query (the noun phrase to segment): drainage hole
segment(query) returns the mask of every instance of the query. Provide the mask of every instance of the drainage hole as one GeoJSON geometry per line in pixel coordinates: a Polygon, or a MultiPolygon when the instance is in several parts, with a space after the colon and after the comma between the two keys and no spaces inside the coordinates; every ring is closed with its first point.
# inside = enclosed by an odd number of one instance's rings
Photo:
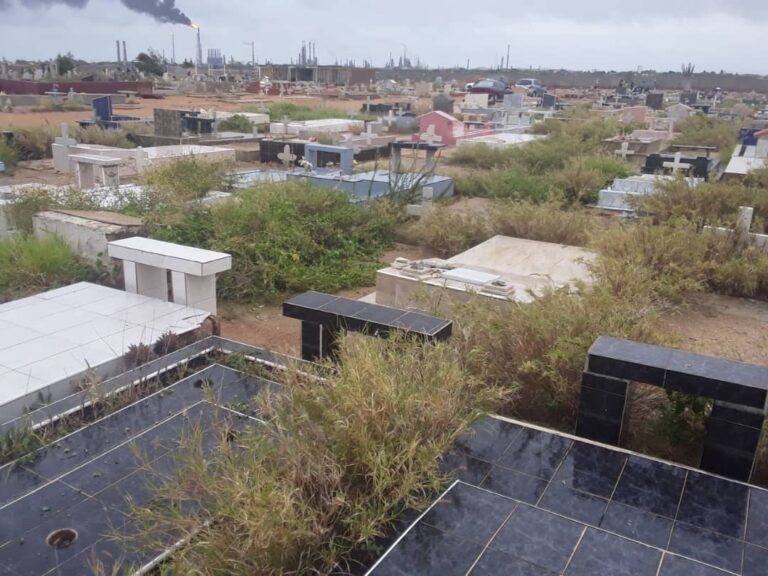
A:
{"type": "Polygon", "coordinates": [[[78,538],[78,534],[76,530],[69,528],[64,528],[53,531],[47,538],[46,541],[49,546],[58,549],[65,549],[72,545],[78,538]]]}

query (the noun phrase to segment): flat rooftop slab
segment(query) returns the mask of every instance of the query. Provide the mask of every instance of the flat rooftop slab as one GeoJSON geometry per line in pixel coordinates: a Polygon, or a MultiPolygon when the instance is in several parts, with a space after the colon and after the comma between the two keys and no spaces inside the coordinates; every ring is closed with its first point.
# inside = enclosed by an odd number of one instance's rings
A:
{"type": "Polygon", "coordinates": [[[163,334],[169,331],[180,335],[196,330],[208,317],[210,313],[86,282],[82,282],[0,305],[0,423],[20,416],[27,407],[42,400],[55,400],[71,392],[74,385],[69,379],[90,369],[122,357],[131,345],[152,344],[163,334]]]}
{"type": "Polygon", "coordinates": [[[489,418],[477,424],[444,459],[446,470],[456,470],[459,479],[417,519],[369,572],[371,576],[410,574],[442,576],[449,574],[476,576],[511,574],[527,576],[757,576],[766,574],[768,563],[768,491],[756,487],[519,422],[489,418]]]}

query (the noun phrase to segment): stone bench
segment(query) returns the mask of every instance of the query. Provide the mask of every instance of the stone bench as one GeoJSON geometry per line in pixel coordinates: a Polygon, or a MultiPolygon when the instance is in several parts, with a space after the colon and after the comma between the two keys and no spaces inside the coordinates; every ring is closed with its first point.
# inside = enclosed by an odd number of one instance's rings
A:
{"type": "Polygon", "coordinates": [[[173,302],[215,314],[217,313],[216,287],[216,274],[231,269],[232,261],[230,254],[196,248],[140,237],[126,238],[108,243],[108,253],[110,257],[122,260],[125,280],[125,291],[157,298],[168,302],[168,271],[171,276],[173,302]]]}
{"type": "Polygon", "coordinates": [[[122,159],[116,157],[82,154],[75,154],[69,156],[70,161],[74,162],[78,185],[79,189],[84,189],[93,188],[96,184],[97,180],[105,186],[115,187],[119,186],[119,167],[122,159]],[[100,178],[96,179],[97,171],[99,168],[100,178]]]}

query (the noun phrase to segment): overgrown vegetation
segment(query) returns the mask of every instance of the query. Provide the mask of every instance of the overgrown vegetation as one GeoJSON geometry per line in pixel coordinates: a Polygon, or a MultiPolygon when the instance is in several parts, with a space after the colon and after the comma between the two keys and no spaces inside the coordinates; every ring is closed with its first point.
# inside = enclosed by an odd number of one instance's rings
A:
{"type": "MultiPolygon", "coordinates": [[[[282,121],[285,116],[294,121],[343,118],[347,117],[346,113],[342,110],[328,107],[311,107],[303,106],[291,103],[275,103],[269,106],[269,114],[271,119],[276,122],[282,121]]],[[[246,107],[244,111],[248,112],[257,111],[246,107]]]]}
{"type": "Polygon", "coordinates": [[[219,122],[218,127],[218,131],[227,131],[245,133],[249,133],[253,132],[253,125],[248,118],[240,114],[235,114],[219,122]]]}
{"type": "Polygon", "coordinates": [[[3,299],[7,300],[27,294],[70,284],[78,281],[95,279],[98,274],[97,270],[81,261],[62,240],[54,235],[41,238],[19,235],[10,239],[0,240],[0,289],[3,299]]]}
{"type": "Polygon", "coordinates": [[[627,176],[633,172],[631,166],[622,160],[603,154],[600,149],[601,141],[616,134],[620,127],[612,122],[592,119],[567,122],[551,120],[536,125],[536,132],[550,137],[520,146],[498,149],[481,144],[457,149],[448,158],[449,165],[460,166],[468,170],[455,174],[457,191],[463,195],[493,198],[503,198],[541,202],[549,200],[566,201],[572,203],[587,203],[595,201],[598,190],[615,178],[627,176]]]}
{"type": "Polygon", "coordinates": [[[143,210],[155,209],[160,207],[197,200],[205,196],[208,192],[227,190],[231,185],[228,175],[232,168],[231,164],[227,162],[199,159],[194,156],[188,156],[163,163],[143,173],[139,182],[150,189],[151,193],[147,197],[143,210]]]}
{"type": "Polygon", "coordinates": [[[158,535],[190,536],[192,542],[174,556],[168,569],[174,573],[262,575],[347,573],[355,556],[369,549],[406,508],[423,508],[444,479],[438,471],[438,459],[478,411],[493,408],[510,395],[471,376],[450,345],[421,345],[402,339],[385,340],[349,338],[341,345],[339,369],[323,380],[309,379],[294,371],[286,375],[282,392],[262,399],[262,417],[268,422],[250,434],[240,434],[206,454],[200,434],[192,434],[180,460],[182,467],[172,480],[160,486],[153,506],[134,510],[152,550],[158,548],[158,535]]]}
{"type": "Polygon", "coordinates": [[[721,161],[726,162],[730,159],[738,137],[739,125],[733,121],[701,114],[695,114],[675,124],[675,131],[680,133],[673,143],[683,145],[699,145],[716,147],[720,152],[721,161]]]}
{"type": "MultiPolygon", "coordinates": [[[[24,128],[13,128],[14,137],[10,145],[19,160],[38,160],[52,157],[52,151],[51,146],[59,133],[58,129],[52,126],[39,126],[24,128]]],[[[129,140],[126,133],[122,130],[105,130],[94,126],[83,128],[73,124],[70,128],[70,136],[85,144],[95,144],[125,148],[132,148],[136,145],[129,140]]]]}
{"type": "Polygon", "coordinates": [[[8,173],[12,173],[17,164],[17,155],[16,150],[7,144],[4,140],[0,140],[0,162],[4,163],[8,173]]]}
{"type": "Polygon", "coordinates": [[[333,292],[344,288],[371,284],[378,265],[378,258],[391,240],[392,228],[399,215],[399,210],[387,201],[379,201],[364,209],[351,204],[346,193],[328,189],[309,187],[302,184],[271,184],[240,192],[234,201],[212,206],[173,208],[156,212],[148,216],[152,237],[230,253],[233,257],[233,270],[221,276],[219,283],[219,295],[225,298],[241,301],[263,300],[310,289],[333,292]]]}

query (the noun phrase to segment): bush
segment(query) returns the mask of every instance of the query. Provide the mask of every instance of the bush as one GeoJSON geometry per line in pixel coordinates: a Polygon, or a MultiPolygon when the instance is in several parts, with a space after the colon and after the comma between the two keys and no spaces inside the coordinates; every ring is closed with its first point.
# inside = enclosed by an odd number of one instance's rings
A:
{"type": "Polygon", "coordinates": [[[0,162],[4,162],[7,172],[12,173],[17,164],[17,155],[15,149],[10,146],[6,144],[4,140],[0,140],[0,162]]]}
{"type": "Polygon", "coordinates": [[[466,174],[458,174],[454,176],[456,192],[464,196],[473,197],[496,198],[527,200],[539,202],[545,201],[551,197],[554,183],[550,177],[528,175],[524,171],[510,170],[502,171],[473,172],[466,174]]]}
{"type": "Polygon", "coordinates": [[[123,148],[136,148],[135,143],[128,139],[127,134],[124,130],[106,130],[96,126],[91,126],[84,128],[78,127],[70,127],[70,135],[79,142],[85,144],[91,144],[123,148]]]}
{"type": "Polygon", "coordinates": [[[477,214],[456,212],[446,207],[438,206],[425,214],[405,232],[406,238],[412,242],[430,247],[447,257],[453,256],[490,238],[493,234],[488,222],[484,217],[477,214]]]}
{"type": "Polygon", "coordinates": [[[210,192],[216,190],[226,190],[229,186],[228,174],[232,167],[229,162],[205,160],[197,158],[193,155],[163,163],[158,166],[144,172],[140,179],[140,183],[149,188],[155,197],[154,202],[161,204],[172,204],[200,199],[210,192]]]}
{"type": "Polygon", "coordinates": [[[53,127],[47,126],[45,127],[23,128],[13,130],[14,134],[13,145],[16,151],[19,160],[38,160],[52,157],[51,146],[56,136],[56,131],[53,127]]]}
{"type": "Polygon", "coordinates": [[[552,202],[541,204],[505,202],[500,202],[494,206],[491,212],[491,228],[495,234],[546,242],[551,242],[568,245],[583,246],[587,244],[591,232],[599,227],[599,223],[597,219],[586,212],[581,210],[565,210],[557,203],[552,202]]]}
{"type": "Polygon", "coordinates": [[[41,239],[20,234],[14,238],[0,241],[0,288],[7,299],[84,280],[95,279],[96,271],[78,258],[64,241],[55,236],[47,236],[41,239]]]}
{"type": "Polygon", "coordinates": [[[504,394],[466,373],[461,361],[447,344],[421,345],[402,339],[384,340],[349,338],[342,343],[339,366],[323,380],[310,379],[294,371],[286,375],[284,388],[261,402],[262,416],[268,422],[252,434],[242,435],[206,455],[200,434],[195,434],[181,451],[181,470],[157,490],[153,506],[133,511],[153,549],[162,548],[158,534],[174,534],[174,540],[191,535],[191,543],[177,551],[170,561],[172,573],[263,575],[348,573],[355,559],[367,559],[377,541],[406,508],[424,508],[445,479],[438,471],[438,459],[479,410],[493,409],[504,394]]]}
{"type": "Polygon", "coordinates": [[[218,127],[218,131],[227,131],[245,133],[253,133],[253,125],[247,117],[239,114],[235,114],[219,122],[218,127]]]}
{"type": "MultiPolygon", "coordinates": [[[[346,118],[346,112],[333,108],[322,107],[312,108],[291,103],[274,103],[269,108],[269,114],[271,119],[276,122],[282,121],[285,116],[294,121],[325,119],[346,118]]],[[[250,109],[246,109],[243,111],[250,111],[250,109]]]]}
{"type": "Polygon", "coordinates": [[[701,114],[696,114],[676,123],[675,130],[680,133],[673,143],[684,145],[703,145],[716,147],[720,152],[720,161],[727,162],[730,158],[738,138],[739,126],[734,122],[720,118],[712,117],[701,114]]]}
{"type": "Polygon", "coordinates": [[[332,292],[345,288],[373,284],[378,258],[390,241],[397,213],[387,201],[376,202],[366,210],[350,203],[344,192],[292,183],[267,185],[239,193],[236,200],[209,208],[191,209],[187,207],[171,213],[161,211],[149,218],[151,234],[159,239],[184,243],[229,253],[233,256],[233,270],[221,276],[219,290],[221,297],[242,301],[277,298],[282,295],[311,289],[332,292]]]}

